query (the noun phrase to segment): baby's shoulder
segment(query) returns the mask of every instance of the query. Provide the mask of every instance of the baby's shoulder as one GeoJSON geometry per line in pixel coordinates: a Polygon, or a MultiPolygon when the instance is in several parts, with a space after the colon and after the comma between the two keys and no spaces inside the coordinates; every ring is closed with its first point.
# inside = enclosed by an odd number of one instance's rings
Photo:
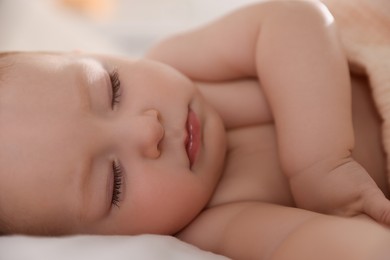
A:
{"type": "Polygon", "coordinates": [[[235,203],[230,203],[210,208],[205,210],[201,213],[185,228],[180,232],[177,235],[178,238],[186,242],[194,245],[205,250],[213,251],[220,246],[220,242],[223,241],[223,237],[226,233],[226,230],[229,229],[231,223],[238,214],[246,207],[247,207],[247,203],[243,202],[239,202],[235,203]]]}
{"type": "Polygon", "coordinates": [[[290,232],[298,226],[304,221],[316,215],[315,213],[299,209],[255,201],[240,202],[228,203],[206,209],[189,225],[184,230],[177,234],[178,238],[186,242],[194,245],[204,250],[226,255],[244,255],[251,251],[257,255],[256,259],[263,259],[260,256],[275,249],[275,245],[279,243],[289,236],[290,232]],[[253,240],[260,246],[253,250],[253,240]]]}

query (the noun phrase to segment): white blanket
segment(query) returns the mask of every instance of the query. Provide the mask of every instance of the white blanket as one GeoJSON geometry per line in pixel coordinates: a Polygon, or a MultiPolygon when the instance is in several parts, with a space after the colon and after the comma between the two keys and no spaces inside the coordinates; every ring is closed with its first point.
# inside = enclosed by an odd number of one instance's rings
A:
{"type": "Polygon", "coordinates": [[[195,260],[199,259],[206,260],[226,260],[227,258],[204,251],[170,236],[149,235],[129,236],[88,236],[74,236],[57,238],[18,236],[10,236],[0,237],[0,260],[44,260],[48,259],[63,260],[83,260],[87,259],[100,260],[127,260],[131,259],[154,260],[195,260]]]}

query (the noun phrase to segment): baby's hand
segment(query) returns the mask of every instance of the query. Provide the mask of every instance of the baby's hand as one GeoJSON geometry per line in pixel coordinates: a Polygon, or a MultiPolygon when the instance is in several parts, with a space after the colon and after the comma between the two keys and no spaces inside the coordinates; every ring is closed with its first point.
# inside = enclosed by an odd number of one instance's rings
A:
{"type": "Polygon", "coordinates": [[[318,165],[301,174],[296,176],[290,180],[290,184],[295,201],[298,207],[319,212],[344,216],[355,216],[363,213],[368,215],[378,222],[388,225],[390,225],[390,202],[362,166],[351,158],[349,158],[337,167],[329,171],[325,172],[318,169],[324,169],[324,165],[318,165]]]}

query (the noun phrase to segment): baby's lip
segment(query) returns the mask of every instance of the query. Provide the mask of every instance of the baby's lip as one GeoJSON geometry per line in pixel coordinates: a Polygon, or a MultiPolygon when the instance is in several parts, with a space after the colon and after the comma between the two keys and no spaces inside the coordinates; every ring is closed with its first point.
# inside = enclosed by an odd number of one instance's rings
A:
{"type": "Polygon", "coordinates": [[[201,139],[200,122],[197,115],[196,114],[193,110],[189,109],[188,112],[187,119],[185,127],[187,133],[186,136],[184,143],[188,159],[189,159],[190,167],[191,169],[197,158],[201,143],[201,139]]]}

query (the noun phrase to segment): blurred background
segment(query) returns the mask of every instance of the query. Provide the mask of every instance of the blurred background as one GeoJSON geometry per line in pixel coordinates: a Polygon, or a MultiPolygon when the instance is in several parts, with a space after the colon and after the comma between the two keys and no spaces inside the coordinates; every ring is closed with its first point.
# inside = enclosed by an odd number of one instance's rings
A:
{"type": "Polygon", "coordinates": [[[25,50],[68,51],[77,50],[135,56],[140,56],[156,41],[172,33],[188,29],[211,20],[223,14],[246,4],[256,2],[256,0],[32,0],[0,0],[0,51],[25,50]]]}

